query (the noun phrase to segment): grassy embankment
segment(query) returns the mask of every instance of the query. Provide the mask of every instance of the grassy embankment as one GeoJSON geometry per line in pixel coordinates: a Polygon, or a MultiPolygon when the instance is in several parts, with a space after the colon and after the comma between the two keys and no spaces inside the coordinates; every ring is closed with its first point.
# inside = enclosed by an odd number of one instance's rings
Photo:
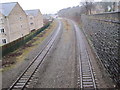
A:
{"type": "Polygon", "coordinates": [[[42,32],[35,37],[23,46],[18,49],[15,51],[4,57],[3,60],[5,63],[3,66],[2,71],[5,70],[6,70],[15,66],[16,64],[21,62],[25,60],[29,60],[26,58],[29,53],[33,50],[39,46],[37,45],[40,45],[45,38],[52,32],[56,25],[56,21],[53,21],[50,26],[46,29],[44,30],[46,31],[42,32]]]}

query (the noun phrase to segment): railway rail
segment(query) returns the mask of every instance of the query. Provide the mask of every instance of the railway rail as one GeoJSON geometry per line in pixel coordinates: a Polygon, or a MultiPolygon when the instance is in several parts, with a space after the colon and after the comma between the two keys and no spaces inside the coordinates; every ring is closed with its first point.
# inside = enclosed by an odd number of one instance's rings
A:
{"type": "Polygon", "coordinates": [[[39,67],[45,58],[49,51],[52,47],[53,46],[57,36],[59,34],[61,27],[61,23],[59,20],[59,26],[55,33],[53,33],[53,34],[49,40],[39,53],[28,66],[24,71],[17,79],[10,87],[8,90],[14,90],[18,89],[23,90],[26,88],[28,87],[26,86],[30,83],[28,82],[31,82],[39,67]]]}
{"type": "Polygon", "coordinates": [[[83,36],[80,31],[80,30],[77,25],[73,22],[75,27],[76,41],[77,39],[76,43],[77,41],[77,49],[79,64],[79,71],[78,86],[79,88],[88,89],[94,89],[95,90],[97,88],[95,76],[95,71],[94,71],[91,63],[91,59],[86,47],[84,41],[83,40],[83,36]]]}

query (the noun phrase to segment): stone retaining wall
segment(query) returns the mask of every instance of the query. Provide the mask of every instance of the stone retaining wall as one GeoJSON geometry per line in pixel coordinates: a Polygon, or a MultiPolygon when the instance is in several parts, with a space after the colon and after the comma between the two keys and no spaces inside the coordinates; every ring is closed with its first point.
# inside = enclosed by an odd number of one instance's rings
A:
{"type": "Polygon", "coordinates": [[[120,32],[120,12],[116,12],[112,13],[105,13],[93,15],[86,16],[88,15],[83,15],[81,16],[82,22],[82,27],[84,32],[90,40],[91,41],[94,48],[99,59],[102,63],[108,72],[110,76],[117,85],[120,86],[120,34],[119,36],[120,32]]]}

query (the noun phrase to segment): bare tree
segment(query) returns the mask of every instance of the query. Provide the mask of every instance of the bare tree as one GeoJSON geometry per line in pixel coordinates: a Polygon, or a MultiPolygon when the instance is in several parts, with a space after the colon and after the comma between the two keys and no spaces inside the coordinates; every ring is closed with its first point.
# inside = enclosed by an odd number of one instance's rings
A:
{"type": "Polygon", "coordinates": [[[81,4],[83,8],[84,7],[87,15],[91,14],[92,9],[94,6],[94,1],[92,0],[85,0],[81,2],[80,1],[80,6],[81,4]]]}
{"type": "Polygon", "coordinates": [[[115,11],[116,2],[113,2],[112,11],[115,11]]]}

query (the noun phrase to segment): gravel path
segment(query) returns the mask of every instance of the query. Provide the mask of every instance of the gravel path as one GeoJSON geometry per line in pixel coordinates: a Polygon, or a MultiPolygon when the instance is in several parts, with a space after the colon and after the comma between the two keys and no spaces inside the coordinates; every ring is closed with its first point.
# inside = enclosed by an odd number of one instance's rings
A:
{"type": "Polygon", "coordinates": [[[76,65],[75,56],[75,43],[73,29],[71,28],[72,29],[67,29],[63,28],[63,32],[61,37],[55,48],[52,50],[44,61],[39,70],[38,79],[37,83],[34,86],[34,88],[74,88],[76,85],[76,76],[75,72],[76,70],[75,65],[76,67],[75,63],[76,65]]]}

